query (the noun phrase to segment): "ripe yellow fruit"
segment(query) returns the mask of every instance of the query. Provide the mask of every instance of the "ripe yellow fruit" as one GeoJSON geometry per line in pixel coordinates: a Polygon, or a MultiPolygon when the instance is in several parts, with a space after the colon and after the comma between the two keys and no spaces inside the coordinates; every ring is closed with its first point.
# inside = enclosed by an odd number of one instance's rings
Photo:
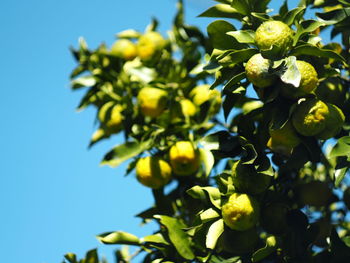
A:
{"type": "Polygon", "coordinates": [[[257,173],[253,165],[243,165],[240,161],[236,161],[232,167],[232,174],[233,184],[238,192],[242,192],[252,194],[252,195],[259,194],[265,191],[269,187],[271,179],[271,176],[266,175],[257,173]]]}
{"type": "Polygon", "coordinates": [[[140,108],[143,115],[153,117],[158,117],[165,110],[167,102],[167,92],[161,89],[156,88],[152,87],[145,87],[140,90],[138,95],[137,97],[140,108]]]}
{"type": "Polygon", "coordinates": [[[98,113],[98,117],[101,123],[111,132],[119,132],[122,127],[122,122],[124,118],[122,114],[123,107],[120,105],[115,105],[114,102],[108,102],[103,105],[100,109],[98,113]]]}
{"type": "Polygon", "coordinates": [[[149,60],[153,58],[155,54],[159,52],[165,45],[166,41],[165,40],[160,33],[152,31],[146,33],[140,37],[138,42],[137,44],[137,48],[138,56],[143,60],[149,60]]]}
{"type": "Polygon", "coordinates": [[[162,159],[158,157],[154,157],[148,156],[138,160],[136,166],[136,172],[137,180],[142,184],[146,186],[154,189],[158,189],[166,185],[170,181],[172,172],[170,165],[162,159]]]}
{"type": "Polygon", "coordinates": [[[256,31],[255,37],[255,41],[258,47],[263,50],[270,49],[273,45],[277,46],[280,50],[286,50],[290,48],[293,42],[293,37],[294,31],[286,24],[280,21],[266,21],[259,26],[256,31]]]}
{"type": "Polygon", "coordinates": [[[222,216],[224,221],[227,226],[234,230],[240,231],[244,231],[249,229],[255,226],[258,221],[260,211],[259,207],[259,203],[252,197],[246,194],[233,193],[229,198],[228,202],[222,206],[222,216]]]}
{"type": "Polygon", "coordinates": [[[272,151],[286,155],[290,155],[291,152],[293,148],[297,146],[301,142],[290,120],[282,127],[283,128],[273,130],[269,129],[270,138],[267,144],[267,145],[272,151]]]}
{"type": "Polygon", "coordinates": [[[262,57],[263,56],[259,53],[254,55],[253,55],[248,61],[245,67],[245,71],[247,76],[247,78],[251,83],[257,87],[262,88],[264,88],[270,86],[275,82],[276,78],[277,77],[269,73],[269,69],[272,65],[271,61],[262,57]]]}
{"type": "Polygon", "coordinates": [[[330,138],[336,135],[340,131],[345,120],[345,117],[342,111],[336,106],[332,104],[322,102],[321,100],[314,99],[310,99],[305,101],[298,105],[292,117],[293,124],[297,132],[305,136],[315,136],[320,139],[325,140],[330,138]]]}
{"type": "Polygon", "coordinates": [[[214,101],[213,102],[212,106],[209,112],[211,114],[216,114],[220,109],[222,101],[220,92],[218,90],[214,89],[210,89],[210,85],[209,85],[203,84],[205,85],[200,85],[196,87],[190,92],[189,96],[192,100],[195,105],[199,106],[206,102],[210,100],[214,101]]]}
{"type": "Polygon", "coordinates": [[[219,246],[223,249],[222,250],[228,253],[241,254],[243,254],[253,250],[259,239],[258,232],[257,234],[257,229],[253,227],[245,231],[236,231],[229,229],[225,229],[225,230],[222,235],[218,241],[219,246]]]}
{"type": "Polygon", "coordinates": [[[329,187],[327,183],[320,181],[311,181],[311,182],[299,185],[297,189],[297,195],[301,204],[305,205],[321,207],[322,206],[326,206],[329,202],[332,195],[332,191],[329,187]]]}
{"type": "Polygon", "coordinates": [[[124,59],[127,60],[133,60],[137,55],[137,51],[136,44],[135,44],[131,41],[127,39],[122,39],[118,40],[112,45],[110,53],[111,54],[124,59]]]}
{"type": "Polygon", "coordinates": [[[282,87],[281,91],[283,96],[290,98],[299,98],[311,93],[315,90],[318,84],[318,75],[314,67],[309,63],[304,61],[298,60],[297,59],[296,64],[298,69],[301,75],[301,80],[298,88],[295,87],[290,85],[282,85],[282,87]]]}
{"type": "Polygon", "coordinates": [[[199,169],[200,163],[200,158],[199,151],[194,148],[193,144],[189,141],[179,141],[174,144],[170,149],[169,154],[170,163],[174,173],[177,175],[184,176],[193,174],[199,169]]]}
{"type": "Polygon", "coordinates": [[[182,115],[186,117],[191,117],[195,115],[197,110],[196,106],[194,104],[191,100],[187,99],[182,99],[181,101],[180,99],[180,104],[182,115]]]}
{"type": "Polygon", "coordinates": [[[264,229],[268,232],[272,234],[278,235],[282,234],[286,232],[288,228],[287,218],[287,214],[289,210],[289,208],[287,204],[276,202],[278,203],[272,203],[263,208],[262,207],[261,216],[261,224],[264,229]]]}

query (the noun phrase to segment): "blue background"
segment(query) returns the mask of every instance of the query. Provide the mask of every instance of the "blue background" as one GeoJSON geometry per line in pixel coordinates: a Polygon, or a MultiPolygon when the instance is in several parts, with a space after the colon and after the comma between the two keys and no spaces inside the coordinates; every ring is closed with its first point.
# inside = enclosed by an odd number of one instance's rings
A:
{"type": "MultiPolygon", "coordinates": [[[[99,162],[105,152],[118,142],[117,138],[98,144],[91,150],[87,151],[87,145],[94,128],[95,111],[91,108],[76,114],[75,109],[83,93],[71,91],[69,87],[69,73],[76,65],[69,51],[69,46],[77,47],[78,37],[83,36],[91,48],[95,48],[102,40],[110,46],[114,40],[114,34],[126,29],[132,28],[143,31],[153,15],[161,21],[160,29],[163,35],[170,26],[175,10],[175,0],[124,1],[110,0],[40,0],[2,0],[0,4],[1,57],[0,62],[1,90],[0,115],[1,122],[0,137],[0,244],[0,262],[13,263],[61,263],[64,253],[71,252],[77,253],[81,258],[87,250],[98,247],[100,252],[108,258],[112,258],[112,248],[99,244],[94,235],[107,231],[122,230],[141,236],[151,233],[154,225],[139,227],[140,220],[133,216],[153,204],[150,190],[138,184],[133,176],[123,177],[125,165],[117,169],[99,166],[99,162]]],[[[216,2],[206,0],[188,0],[186,6],[187,23],[200,25],[203,31],[210,20],[195,17],[216,2]]]]}

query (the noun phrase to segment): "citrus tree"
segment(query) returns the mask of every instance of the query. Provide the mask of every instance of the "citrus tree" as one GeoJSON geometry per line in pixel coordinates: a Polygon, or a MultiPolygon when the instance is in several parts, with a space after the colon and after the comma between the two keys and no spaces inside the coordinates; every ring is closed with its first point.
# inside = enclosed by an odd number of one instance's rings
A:
{"type": "MultiPolygon", "coordinates": [[[[270,0],[217,0],[214,5],[199,16],[213,18],[213,22],[208,25],[206,34],[184,22],[183,5],[180,0],[173,24],[166,37],[158,32],[156,19],[142,32],[128,30],[118,33],[116,42],[110,47],[103,45],[94,50],[89,49],[82,38],[78,49],[71,49],[78,64],[71,74],[73,88],[87,90],[77,109],[95,106],[98,127],[91,138],[90,146],[119,133],[124,134],[124,141],[110,150],[103,158],[102,164],[114,167],[128,160],[126,175],[134,176],[137,181],[149,189],[154,198],[154,206],[144,209],[137,215],[144,223],[155,221],[159,228],[143,238],[121,231],[102,233],[96,237],[102,244],[117,245],[116,262],[212,262],[350,262],[350,195],[349,180],[346,176],[350,165],[350,92],[349,68],[350,56],[350,2],[346,0],[301,0],[295,8],[290,9],[286,0],[275,13],[268,7],[270,0]],[[129,246],[137,247],[131,254],[128,250],[129,246]]],[[[65,263],[98,263],[107,261],[99,258],[96,250],[91,250],[80,260],[72,253],[65,254],[65,263]]]]}

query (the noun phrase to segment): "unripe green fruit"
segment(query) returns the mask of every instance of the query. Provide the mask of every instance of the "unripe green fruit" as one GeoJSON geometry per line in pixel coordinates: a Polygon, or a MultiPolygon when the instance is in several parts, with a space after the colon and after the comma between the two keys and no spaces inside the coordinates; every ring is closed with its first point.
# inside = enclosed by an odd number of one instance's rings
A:
{"type": "Polygon", "coordinates": [[[309,99],[302,102],[296,108],[294,112],[292,117],[292,121],[293,125],[297,131],[299,133],[305,136],[312,136],[316,135],[320,133],[325,129],[326,125],[326,119],[329,115],[329,110],[327,105],[323,102],[319,100],[315,99],[309,99]]]}
{"type": "Polygon", "coordinates": [[[137,180],[143,185],[154,189],[158,189],[166,185],[170,181],[172,172],[170,166],[167,162],[162,159],[158,157],[151,157],[150,156],[143,158],[139,159],[136,165],[136,172],[137,180]]]}
{"type": "Polygon", "coordinates": [[[301,75],[301,78],[300,83],[298,88],[294,87],[295,86],[283,84],[281,87],[281,91],[283,96],[294,99],[302,97],[313,92],[316,88],[318,84],[318,75],[314,67],[309,63],[304,61],[298,60],[297,59],[296,64],[296,65],[301,75]]]}
{"type": "Polygon", "coordinates": [[[287,213],[289,209],[288,205],[281,203],[276,202],[278,203],[273,203],[266,206],[266,207],[262,208],[261,215],[261,224],[264,229],[271,234],[280,235],[286,232],[288,228],[287,217],[287,213]]]}
{"type": "Polygon", "coordinates": [[[300,140],[291,122],[292,121],[288,121],[281,129],[269,130],[270,136],[271,136],[267,144],[267,145],[272,151],[286,155],[290,155],[293,148],[300,144],[300,140]]]}
{"type": "Polygon", "coordinates": [[[331,198],[332,194],[332,192],[327,183],[320,181],[311,181],[311,182],[299,185],[297,189],[297,195],[301,204],[305,205],[321,207],[322,206],[326,206],[329,202],[331,198]]]}
{"type": "Polygon", "coordinates": [[[253,165],[243,165],[240,161],[236,161],[232,167],[232,174],[233,184],[236,190],[240,192],[252,194],[252,195],[259,194],[263,192],[267,189],[270,184],[271,176],[266,175],[258,173],[255,169],[253,165]]]}
{"type": "Polygon", "coordinates": [[[317,135],[316,137],[322,140],[326,140],[333,137],[339,133],[344,123],[345,119],[345,117],[342,111],[336,106],[332,104],[327,103],[327,104],[329,111],[329,115],[326,119],[326,126],[324,130],[318,134],[317,135]]]}
{"type": "Polygon", "coordinates": [[[137,49],[135,44],[131,41],[127,39],[119,39],[121,40],[117,40],[112,46],[111,49],[110,54],[117,56],[126,60],[133,60],[137,55],[137,49]]]}
{"type": "Polygon", "coordinates": [[[199,169],[200,165],[200,157],[198,149],[195,149],[193,145],[190,141],[179,141],[174,144],[170,149],[169,154],[170,163],[173,170],[175,174],[181,176],[185,176],[193,174],[199,169]]]}
{"type": "Polygon", "coordinates": [[[252,197],[246,194],[235,193],[230,196],[228,202],[222,206],[222,216],[224,221],[227,226],[234,230],[240,231],[244,231],[249,229],[255,226],[258,221],[260,211],[259,210],[259,203],[252,197]]]}
{"type": "Polygon", "coordinates": [[[150,87],[145,87],[140,90],[138,95],[137,97],[139,106],[143,115],[153,117],[157,117],[161,114],[162,114],[165,109],[167,102],[167,92],[161,89],[150,87]]]}
{"type": "Polygon", "coordinates": [[[248,61],[245,67],[245,71],[248,79],[251,83],[257,87],[262,88],[264,88],[272,85],[276,79],[276,76],[273,75],[269,73],[269,69],[272,65],[272,62],[270,60],[263,58],[261,54],[254,54],[248,61]]]}
{"type": "Polygon", "coordinates": [[[256,31],[255,37],[255,41],[258,47],[263,50],[270,49],[274,45],[280,49],[284,51],[289,49],[293,42],[293,36],[294,32],[288,25],[280,21],[266,21],[259,26],[256,31]]]}
{"type": "Polygon", "coordinates": [[[219,240],[218,243],[222,249],[224,251],[228,253],[238,254],[242,254],[247,253],[253,250],[258,241],[259,237],[256,228],[252,228],[245,231],[236,231],[228,229],[225,229],[225,230],[219,240]]]}

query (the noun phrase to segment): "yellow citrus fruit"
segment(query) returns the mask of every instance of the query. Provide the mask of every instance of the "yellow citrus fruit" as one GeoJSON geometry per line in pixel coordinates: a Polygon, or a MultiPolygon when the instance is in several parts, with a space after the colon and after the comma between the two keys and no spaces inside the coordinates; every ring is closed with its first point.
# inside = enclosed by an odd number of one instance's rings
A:
{"type": "Polygon", "coordinates": [[[320,83],[320,84],[315,91],[316,94],[319,99],[325,102],[334,104],[338,106],[342,106],[345,100],[346,93],[342,83],[341,79],[334,77],[330,78],[328,78],[320,83]]]}
{"type": "Polygon", "coordinates": [[[194,148],[193,144],[189,141],[179,141],[174,144],[170,149],[169,154],[170,163],[174,173],[177,175],[183,176],[190,175],[194,173],[199,169],[200,163],[200,158],[199,151],[194,148]]]}
{"type": "Polygon", "coordinates": [[[272,130],[271,128],[269,131],[270,136],[271,136],[267,144],[267,145],[272,151],[286,155],[290,155],[292,149],[298,145],[299,145],[300,141],[300,140],[290,120],[282,127],[283,128],[272,130]]]}
{"type": "Polygon", "coordinates": [[[246,194],[234,193],[230,197],[226,204],[222,205],[222,216],[225,223],[228,227],[234,230],[240,231],[244,231],[249,229],[255,226],[258,221],[259,215],[259,203],[252,197],[246,194]]]}
{"type": "Polygon", "coordinates": [[[258,232],[257,234],[257,229],[253,227],[245,231],[236,231],[229,229],[225,229],[225,230],[218,241],[219,246],[223,249],[222,250],[228,253],[241,254],[243,254],[253,250],[259,239],[258,232]]]}
{"type": "Polygon", "coordinates": [[[329,114],[327,118],[326,117],[325,129],[316,135],[317,138],[324,140],[326,140],[332,137],[333,137],[339,133],[344,123],[345,119],[345,117],[342,111],[336,106],[332,104],[328,103],[327,104],[329,110],[329,114]]]}
{"type": "Polygon", "coordinates": [[[220,92],[218,90],[214,89],[210,89],[210,85],[205,84],[203,85],[196,86],[193,90],[192,89],[189,95],[195,105],[199,106],[206,102],[210,100],[212,101],[212,106],[209,112],[211,114],[216,114],[220,109],[222,101],[220,92]]]}
{"type": "Polygon", "coordinates": [[[100,109],[98,113],[98,117],[101,123],[110,131],[116,132],[120,130],[122,126],[123,117],[122,113],[123,107],[120,105],[115,105],[114,102],[108,102],[103,105],[100,109]]]}
{"type": "Polygon", "coordinates": [[[167,102],[167,92],[161,89],[156,88],[152,87],[143,87],[139,92],[137,97],[139,106],[140,106],[141,112],[146,116],[154,117],[158,117],[165,109],[167,102]]]}
{"type": "Polygon", "coordinates": [[[137,45],[138,56],[143,60],[147,60],[151,59],[154,55],[164,47],[166,42],[165,40],[160,33],[152,31],[146,33],[140,37],[138,42],[137,45]]]}
{"type": "Polygon", "coordinates": [[[256,31],[255,37],[255,41],[258,47],[263,50],[270,49],[273,45],[277,46],[280,50],[286,50],[290,48],[293,42],[293,36],[294,32],[288,25],[280,21],[266,21],[259,26],[256,31]]]}
{"type": "Polygon", "coordinates": [[[332,192],[327,183],[320,181],[312,181],[307,183],[299,185],[297,188],[297,195],[301,204],[306,205],[312,206],[316,206],[318,207],[327,205],[332,195],[332,192]]]}
{"type": "Polygon", "coordinates": [[[288,230],[287,215],[289,208],[287,204],[277,202],[269,204],[263,208],[262,207],[261,216],[261,224],[264,229],[268,232],[272,234],[279,235],[284,233],[288,230]]]}
{"type": "Polygon", "coordinates": [[[172,172],[170,165],[162,159],[158,157],[153,157],[149,156],[147,157],[141,158],[137,161],[136,168],[136,172],[137,180],[142,184],[146,186],[154,189],[158,189],[164,186],[170,181],[172,172]]]}
{"type": "Polygon", "coordinates": [[[272,65],[272,62],[270,60],[263,58],[261,54],[260,53],[254,55],[250,58],[246,64],[245,69],[245,73],[246,71],[247,78],[251,83],[257,87],[262,88],[264,88],[272,85],[276,79],[277,78],[273,75],[269,73],[269,69],[272,65]]]}
{"type": "Polygon", "coordinates": [[[131,41],[127,39],[119,39],[121,40],[117,40],[112,46],[111,49],[110,54],[120,57],[126,60],[133,60],[137,55],[137,51],[136,44],[135,44],[131,41]]]}
{"type": "Polygon", "coordinates": [[[253,165],[245,165],[240,162],[242,161],[236,161],[232,167],[232,174],[233,184],[238,192],[242,192],[252,194],[252,195],[259,194],[265,191],[270,185],[271,177],[263,174],[257,173],[253,165]]]}
{"type": "Polygon", "coordinates": [[[293,125],[297,131],[299,133],[305,136],[312,136],[316,135],[320,133],[325,129],[326,125],[326,120],[329,115],[329,108],[325,103],[320,100],[314,99],[307,99],[297,106],[292,116],[292,121],[293,125]]]}
{"type": "Polygon", "coordinates": [[[298,60],[297,59],[296,64],[298,69],[301,75],[301,80],[298,88],[295,87],[290,85],[282,85],[282,89],[281,90],[283,96],[290,98],[297,98],[302,97],[313,92],[316,88],[318,84],[318,75],[314,67],[309,63],[304,61],[298,60]]]}
{"type": "Polygon", "coordinates": [[[181,100],[180,101],[181,111],[183,116],[186,116],[191,117],[195,115],[197,110],[196,107],[192,101],[188,99],[183,99],[181,100]]]}

